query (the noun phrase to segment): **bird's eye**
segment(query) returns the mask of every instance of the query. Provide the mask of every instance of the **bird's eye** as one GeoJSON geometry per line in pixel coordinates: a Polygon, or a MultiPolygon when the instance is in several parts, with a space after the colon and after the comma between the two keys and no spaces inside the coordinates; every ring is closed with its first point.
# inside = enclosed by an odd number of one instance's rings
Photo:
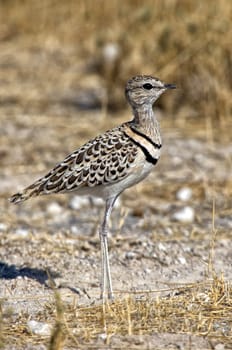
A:
{"type": "Polygon", "coordinates": [[[145,83],[144,85],[143,83],[143,88],[147,90],[151,90],[153,87],[153,85],[149,83],[145,83]]]}

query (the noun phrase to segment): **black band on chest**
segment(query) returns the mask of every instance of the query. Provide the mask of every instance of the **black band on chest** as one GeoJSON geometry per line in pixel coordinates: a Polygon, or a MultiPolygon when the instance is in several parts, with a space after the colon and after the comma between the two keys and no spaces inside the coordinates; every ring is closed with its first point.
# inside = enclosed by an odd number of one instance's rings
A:
{"type": "Polygon", "coordinates": [[[153,157],[146,148],[137,141],[135,140],[131,137],[125,133],[125,134],[136,146],[140,147],[140,148],[143,152],[147,161],[150,163],[152,163],[154,166],[158,161],[158,159],[153,157]]]}
{"type": "Polygon", "coordinates": [[[154,148],[159,149],[162,147],[162,144],[158,144],[154,142],[146,135],[141,132],[135,128],[133,126],[129,125],[130,128],[133,132],[147,140],[148,142],[152,144],[154,148]]]}

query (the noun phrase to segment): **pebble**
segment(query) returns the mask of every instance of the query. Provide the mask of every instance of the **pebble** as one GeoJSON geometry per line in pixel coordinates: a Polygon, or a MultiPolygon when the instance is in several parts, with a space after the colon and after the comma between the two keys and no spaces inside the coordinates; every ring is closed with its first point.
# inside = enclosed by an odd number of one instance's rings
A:
{"type": "Polygon", "coordinates": [[[29,320],[27,323],[28,328],[30,332],[36,335],[45,336],[50,336],[51,332],[51,325],[50,325],[46,323],[40,322],[33,320],[29,320]]]}
{"type": "Polygon", "coordinates": [[[172,217],[175,221],[177,221],[185,223],[190,223],[194,221],[195,213],[193,208],[189,206],[186,206],[175,212],[172,217]]]}
{"type": "Polygon", "coordinates": [[[99,339],[100,339],[104,341],[107,339],[107,334],[105,333],[101,333],[98,335],[99,339]]]}
{"type": "Polygon", "coordinates": [[[75,235],[79,234],[80,230],[77,226],[73,225],[70,227],[71,234],[72,233],[74,235],[75,235]]]}
{"type": "Polygon", "coordinates": [[[191,188],[187,187],[183,187],[178,190],[176,194],[176,198],[181,201],[185,202],[191,199],[192,195],[192,191],[191,188]]]}
{"type": "Polygon", "coordinates": [[[224,344],[220,343],[219,343],[215,345],[214,348],[216,350],[224,350],[225,348],[224,344]]]}
{"type": "Polygon", "coordinates": [[[178,261],[183,265],[187,264],[186,263],[186,261],[185,257],[181,256],[179,258],[178,256],[178,261]]]}
{"type": "Polygon", "coordinates": [[[17,230],[16,228],[15,234],[20,237],[24,238],[28,236],[29,234],[29,230],[25,228],[18,228],[17,230]]]}
{"type": "Polygon", "coordinates": [[[1,232],[5,232],[7,229],[7,225],[4,223],[0,222],[0,230],[1,232]]]}
{"type": "Polygon", "coordinates": [[[91,202],[94,207],[100,207],[104,206],[104,200],[101,198],[95,197],[91,197],[91,202]]]}
{"type": "Polygon", "coordinates": [[[174,166],[177,166],[182,164],[183,162],[182,158],[177,156],[172,156],[172,162],[174,166]]]}
{"type": "Polygon", "coordinates": [[[204,301],[204,302],[208,302],[206,303],[210,302],[210,298],[208,294],[204,293],[197,293],[196,297],[197,295],[197,299],[198,298],[204,301]]]}
{"type": "Polygon", "coordinates": [[[165,251],[167,250],[165,245],[163,243],[159,242],[158,245],[158,249],[161,251],[167,252],[165,251]]]}
{"type": "Polygon", "coordinates": [[[61,213],[63,209],[57,202],[54,202],[50,203],[47,207],[47,211],[52,215],[56,215],[61,213]]]}
{"type": "Polygon", "coordinates": [[[173,235],[173,230],[169,227],[165,227],[164,230],[165,234],[170,236],[173,235]]]}
{"type": "Polygon", "coordinates": [[[74,196],[70,201],[69,205],[71,209],[78,210],[82,208],[82,207],[89,206],[89,197],[85,196],[84,197],[80,196],[74,196]]]}
{"type": "Polygon", "coordinates": [[[130,251],[126,253],[125,256],[127,259],[132,259],[136,258],[137,254],[135,252],[131,251],[130,251]]]}
{"type": "Polygon", "coordinates": [[[103,48],[102,52],[103,54],[104,59],[107,63],[111,63],[115,62],[118,58],[120,54],[120,48],[117,43],[107,43],[103,48]]]}
{"type": "MultiPolygon", "coordinates": [[[[69,205],[71,209],[78,210],[84,207],[90,206],[91,203],[94,207],[102,207],[105,205],[105,201],[101,198],[96,197],[80,196],[75,196],[70,200],[69,205]]],[[[114,208],[118,208],[121,206],[121,202],[120,198],[118,198],[115,203],[114,206],[114,208]]]]}

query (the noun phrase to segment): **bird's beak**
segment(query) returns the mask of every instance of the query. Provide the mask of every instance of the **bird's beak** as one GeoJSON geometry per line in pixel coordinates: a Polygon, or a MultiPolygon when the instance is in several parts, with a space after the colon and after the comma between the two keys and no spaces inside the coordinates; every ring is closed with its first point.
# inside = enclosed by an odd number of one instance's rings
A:
{"type": "Polygon", "coordinates": [[[172,84],[164,84],[164,87],[167,89],[176,89],[176,85],[172,84]]]}

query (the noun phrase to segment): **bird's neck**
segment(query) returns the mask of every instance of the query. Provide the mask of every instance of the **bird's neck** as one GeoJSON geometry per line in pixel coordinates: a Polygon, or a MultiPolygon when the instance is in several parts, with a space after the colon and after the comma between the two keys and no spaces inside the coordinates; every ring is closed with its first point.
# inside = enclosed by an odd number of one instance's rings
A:
{"type": "Polygon", "coordinates": [[[140,106],[132,107],[134,118],[132,121],[133,127],[144,133],[148,136],[156,143],[160,145],[162,144],[161,138],[158,120],[157,120],[153,110],[152,105],[142,105],[140,106]]]}

